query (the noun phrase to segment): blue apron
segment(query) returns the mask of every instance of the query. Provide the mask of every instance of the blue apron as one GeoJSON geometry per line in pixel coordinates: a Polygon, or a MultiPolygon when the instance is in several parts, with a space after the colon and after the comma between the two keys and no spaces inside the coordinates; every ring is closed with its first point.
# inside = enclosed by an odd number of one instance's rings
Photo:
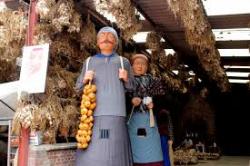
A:
{"type": "Polygon", "coordinates": [[[149,112],[147,111],[145,112],[134,112],[129,122],[128,127],[129,134],[132,148],[133,159],[134,163],[147,163],[158,162],[163,161],[163,156],[162,152],[160,136],[159,134],[157,125],[154,126],[156,127],[150,127],[149,124],[149,112]]]}

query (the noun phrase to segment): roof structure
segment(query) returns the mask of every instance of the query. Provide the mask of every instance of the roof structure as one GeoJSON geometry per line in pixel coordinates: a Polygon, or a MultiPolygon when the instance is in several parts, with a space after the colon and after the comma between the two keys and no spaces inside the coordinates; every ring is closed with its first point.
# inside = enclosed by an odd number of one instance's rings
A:
{"type": "Polygon", "coordinates": [[[15,93],[13,93],[0,99],[0,121],[13,119],[14,114],[16,109],[17,99],[17,94],[15,93]]]}
{"type": "MultiPolygon", "coordinates": [[[[164,39],[164,46],[166,50],[170,48],[183,55],[182,58],[185,63],[202,79],[211,83],[211,80],[218,83],[216,79],[209,78],[209,72],[205,70],[200,64],[199,58],[193,58],[196,53],[187,41],[185,34],[185,28],[182,21],[180,16],[176,15],[171,8],[166,0],[134,0],[132,1],[137,9],[143,16],[146,20],[141,20],[143,26],[140,32],[156,31],[160,33],[164,39]]],[[[211,12],[207,14],[205,3],[209,3],[209,0],[204,0],[201,6],[207,21],[211,27],[211,32],[209,33],[214,33],[216,35],[214,31],[218,31],[218,34],[222,34],[224,30],[231,30],[228,33],[240,28],[245,28],[246,34],[250,36],[249,24],[250,20],[250,13],[241,13],[237,14],[231,13],[220,15],[215,15],[211,14],[211,12]]],[[[221,61],[220,65],[222,69],[226,69],[225,71],[241,72],[245,72],[250,69],[243,68],[240,66],[245,66],[249,64],[250,56],[242,56],[239,54],[232,56],[225,56],[221,53],[220,57],[221,61]],[[232,67],[223,67],[225,66],[230,66],[232,67]],[[238,66],[237,68],[232,66],[238,66]]],[[[250,39],[224,40],[220,40],[219,37],[215,36],[216,41],[215,46],[216,49],[248,49],[250,44],[250,39]]],[[[93,11],[95,11],[94,0],[81,0],[82,5],[83,4],[93,11]]],[[[145,42],[136,43],[139,48],[146,49],[145,42]]],[[[230,75],[229,79],[242,79],[242,77],[238,76],[231,77],[230,75]]],[[[248,80],[249,78],[245,76],[244,80],[248,80]]]]}
{"type": "MultiPolygon", "coordinates": [[[[195,51],[188,41],[186,34],[187,32],[187,28],[183,23],[183,19],[179,14],[174,12],[171,6],[166,0],[132,0],[132,2],[145,19],[141,20],[142,26],[141,32],[146,32],[155,31],[161,34],[164,39],[162,43],[165,49],[174,49],[180,56],[183,62],[189,66],[190,70],[194,71],[202,80],[208,83],[213,83],[220,87],[220,84],[225,84],[229,80],[226,78],[220,78],[220,76],[216,76],[211,77],[212,73],[218,72],[218,70],[207,71],[201,63],[201,58],[197,55],[197,51],[195,51]],[[224,79],[224,81],[217,81],[224,79]]],[[[250,69],[244,66],[249,66],[250,60],[250,54],[244,56],[239,52],[237,55],[233,54],[230,56],[224,56],[221,50],[230,49],[249,49],[250,45],[250,31],[249,27],[250,19],[250,12],[247,11],[243,4],[242,12],[230,12],[230,8],[226,12],[220,11],[220,13],[213,13],[213,10],[217,3],[221,3],[217,5],[226,5],[230,2],[225,1],[221,2],[213,2],[210,0],[200,0],[200,8],[202,8],[200,13],[205,16],[204,20],[209,24],[211,30],[209,33],[215,35],[215,49],[220,49],[220,67],[226,73],[227,71],[236,72],[243,72],[248,73],[250,69]],[[237,34],[232,34],[236,32],[244,32],[245,37],[237,39],[232,39],[231,36],[240,36],[237,34]],[[228,38],[224,37],[227,34],[228,38]],[[214,6],[208,6],[213,4],[214,6]]],[[[98,26],[109,25],[112,23],[108,19],[96,11],[94,0],[77,0],[76,2],[79,9],[84,15],[90,14],[92,18],[98,26]]],[[[146,49],[145,41],[136,43],[137,47],[141,49],[146,49]]],[[[7,6],[17,7],[13,0],[8,0],[5,2],[7,6]]],[[[227,77],[230,79],[238,80],[242,79],[242,76],[236,76],[227,77]]],[[[245,76],[244,80],[249,80],[249,78],[245,76]]],[[[240,10],[239,6],[236,10],[240,10]]],[[[237,3],[244,3],[240,1],[237,3]]],[[[215,68],[212,65],[211,68],[215,68]]]]}

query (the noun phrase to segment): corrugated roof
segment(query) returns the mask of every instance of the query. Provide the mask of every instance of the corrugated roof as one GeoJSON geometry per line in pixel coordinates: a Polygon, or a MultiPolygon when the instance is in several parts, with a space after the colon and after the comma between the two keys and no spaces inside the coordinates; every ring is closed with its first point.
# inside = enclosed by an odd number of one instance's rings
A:
{"type": "Polygon", "coordinates": [[[9,95],[2,99],[1,98],[0,105],[0,120],[5,120],[12,119],[14,115],[14,111],[12,110],[16,110],[17,98],[17,94],[15,93],[13,93],[9,95]]]}

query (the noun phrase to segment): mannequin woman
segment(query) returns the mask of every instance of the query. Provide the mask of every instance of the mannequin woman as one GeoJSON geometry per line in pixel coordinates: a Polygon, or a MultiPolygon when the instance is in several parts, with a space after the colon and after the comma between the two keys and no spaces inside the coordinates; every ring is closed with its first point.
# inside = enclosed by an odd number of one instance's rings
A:
{"type": "Polygon", "coordinates": [[[136,54],[132,57],[131,61],[134,74],[134,80],[135,88],[134,92],[130,93],[129,96],[133,99],[131,99],[133,107],[128,122],[128,127],[131,144],[134,164],[134,166],[163,166],[163,156],[161,146],[161,142],[160,137],[156,123],[154,123],[155,119],[152,112],[153,106],[153,102],[152,97],[159,95],[164,95],[165,91],[159,79],[153,77],[149,74],[147,74],[148,64],[148,59],[145,55],[141,54],[136,54]]]}

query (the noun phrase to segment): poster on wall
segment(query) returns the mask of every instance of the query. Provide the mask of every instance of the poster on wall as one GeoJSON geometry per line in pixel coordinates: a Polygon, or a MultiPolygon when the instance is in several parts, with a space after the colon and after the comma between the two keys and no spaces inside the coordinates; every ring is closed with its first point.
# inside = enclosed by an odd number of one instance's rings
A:
{"type": "Polygon", "coordinates": [[[22,64],[20,76],[20,80],[19,91],[18,89],[19,95],[21,92],[34,93],[41,93],[45,91],[46,78],[47,72],[48,61],[49,51],[49,44],[42,44],[44,45],[26,46],[23,49],[23,51],[22,64]]]}

